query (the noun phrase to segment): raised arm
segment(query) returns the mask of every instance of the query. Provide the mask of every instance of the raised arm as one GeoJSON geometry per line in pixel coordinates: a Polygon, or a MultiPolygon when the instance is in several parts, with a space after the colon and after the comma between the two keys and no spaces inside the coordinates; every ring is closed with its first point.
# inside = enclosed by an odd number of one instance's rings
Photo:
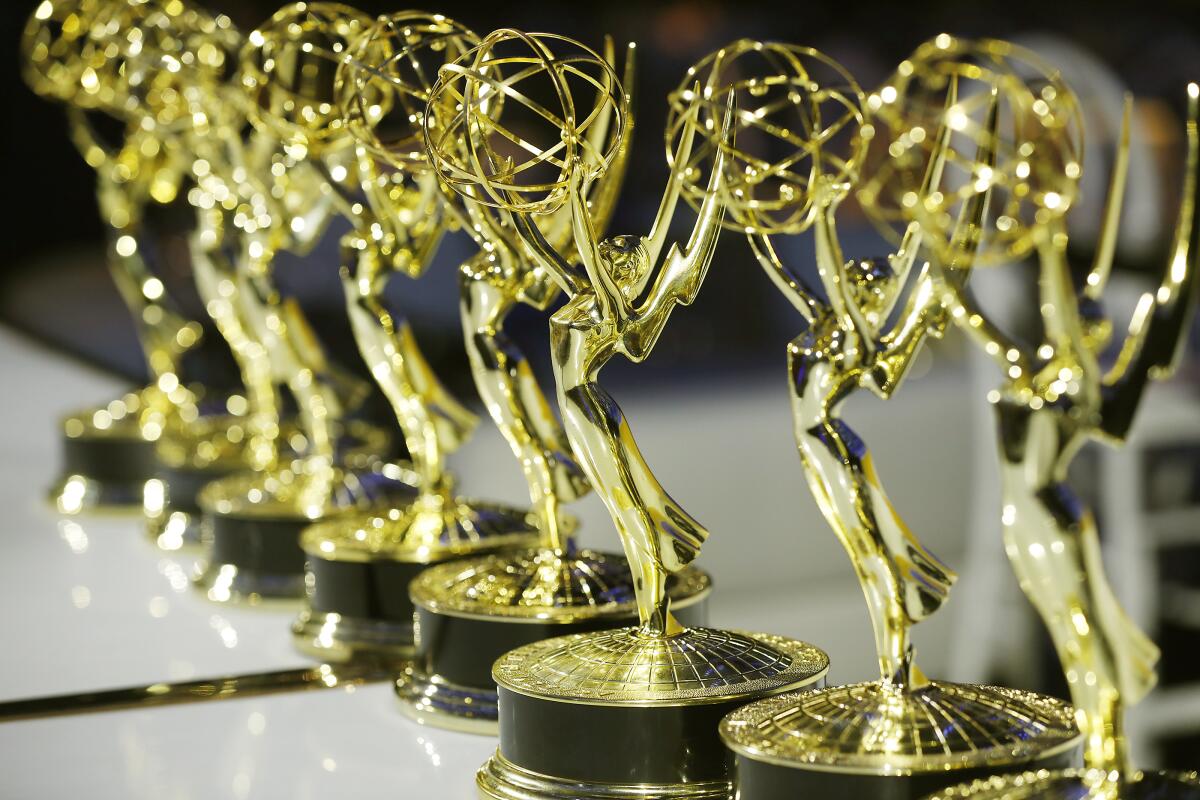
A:
{"type": "Polygon", "coordinates": [[[528,214],[514,213],[500,208],[499,213],[511,227],[529,256],[533,258],[570,297],[589,291],[587,276],[576,266],[567,261],[549,242],[536,223],[528,214]]]}
{"type": "Polygon", "coordinates": [[[598,239],[591,221],[585,198],[586,191],[582,166],[577,160],[572,166],[569,181],[569,198],[573,236],[577,254],[584,268],[602,318],[608,320],[623,319],[629,315],[628,305],[619,285],[600,256],[598,239]]]}
{"type": "Polygon", "coordinates": [[[1184,346],[1197,301],[1196,286],[1197,252],[1200,247],[1200,216],[1196,201],[1197,172],[1200,167],[1200,138],[1197,109],[1200,102],[1200,87],[1193,83],[1188,85],[1189,103],[1187,127],[1188,150],[1182,195],[1171,254],[1161,285],[1155,294],[1143,296],[1132,319],[1129,331],[1116,362],[1104,377],[1101,432],[1110,438],[1123,439],[1128,433],[1146,387],[1150,380],[1167,378],[1174,371],[1184,346]]]}
{"type": "MultiPolygon", "coordinates": [[[[949,314],[939,301],[934,268],[927,262],[915,281],[904,310],[894,328],[881,338],[883,352],[878,356],[870,385],[873,391],[885,399],[893,394],[907,374],[926,335],[941,336],[949,322],[949,314]]],[[[961,209],[950,239],[949,256],[943,265],[943,280],[948,280],[960,289],[964,289],[979,245],[992,189],[990,185],[984,191],[973,194],[961,209]]],[[[921,248],[923,237],[920,223],[909,224],[898,251],[888,259],[896,275],[897,285],[903,286],[921,248]]],[[[920,198],[939,188],[949,145],[950,128],[943,124],[923,181],[920,198]]],[[[986,121],[988,135],[976,151],[974,162],[984,168],[994,169],[996,165],[995,141],[998,122],[998,102],[994,94],[986,121]]],[[[952,89],[948,103],[954,102],[957,93],[952,89]]],[[[886,320],[891,308],[881,314],[886,320]]]]}
{"type": "MultiPolygon", "coordinates": [[[[725,208],[726,154],[732,142],[733,98],[731,93],[722,124],[718,148],[706,190],[693,230],[685,247],[681,250],[678,244],[673,244],[657,270],[649,289],[645,288],[648,278],[635,283],[630,292],[638,290],[638,300],[631,323],[624,328],[619,349],[634,362],[644,361],[657,341],[675,304],[689,305],[694,301],[705,278],[714,253],[725,208]]],[[[643,240],[645,255],[651,268],[655,265],[678,198],[683,169],[687,163],[691,141],[686,133],[687,149],[681,145],[659,215],[650,236],[643,240]]]]}
{"type": "Polygon", "coordinates": [[[1132,106],[1132,95],[1126,94],[1124,102],[1121,136],[1112,171],[1104,215],[1094,262],[1083,287],[1084,296],[1093,301],[1101,300],[1111,271],[1122,209],[1129,163],[1130,137],[1132,106]]]}
{"type": "Polygon", "coordinates": [[[837,207],[844,198],[847,187],[832,184],[827,178],[818,175],[814,189],[814,212],[815,216],[814,233],[817,269],[831,308],[842,330],[855,332],[865,355],[875,350],[874,334],[851,295],[851,290],[846,273],[846,263],[838,238],[835,219],[837,207]]]}
{"type": "Polygon", "coordinates": [[[769,237],[763,234],[753,233],[748,236],[752,251],[762,267],[774,284],[810,324],[822,311],[824,304],[819,301],[814,292],[784,266],[778,256],[769,237]]]}

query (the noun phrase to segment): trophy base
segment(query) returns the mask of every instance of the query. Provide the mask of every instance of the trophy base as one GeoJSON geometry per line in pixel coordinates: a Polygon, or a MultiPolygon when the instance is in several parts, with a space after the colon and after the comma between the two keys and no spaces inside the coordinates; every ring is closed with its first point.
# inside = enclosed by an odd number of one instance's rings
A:
{"type": "Polygon", "coordinates": [[[1072,706],[1054,698],[1006,688],[934,682],[907,692],[877,681],[767,698],[737,710],[722,721],[719,734],[736,759],[738,800],[781,800],[799,797],[853,797],[916,800],[947,786],[995,774],[1070,767],[1078,761],[1082,738],[1074,724],[1072,706]]]}
{"type": "MultiPolygon", "coordinates": [[[[406,715],[428,725],[495,735],[498,727],[498,695],[491,668],[497,659],[511,650],[549,638],[635,625],[637,616],[632,575],[624,556],[588,550],[565,552],[542,548],[457,561],[425,570],[410,587],[418,631],[415,663],[396,680],[396,693],[406,715]]],[[[695,627],[707,623],[707,599],[711,589],[711,577],[690,567],[667,581],[673,611],[682,624],[695,627]]]]}
{"type": "Polygon", "coordinates": [[[198,547],[202,544],[203,516],[197,497],[205,486],[228,476],[245,465],[240,463],[234,464],[216,464],[198,469],[159,467],[157,478],[147,484],[144,505],[147,535],[160,549],[172,551],[187,547],[198,547]]]}
{"type": "Polygon", "coordinates": [[[200,546],[203,520],[198,497],[205,486],[247,467],[243,454],[245,419],[227,414],[214,414],[201,417],[182,430],[166,432],[156,445],[158,466],[154,480],[147,483],[143,506],[148,535],[161,549],[172,551],[189,546],[200,546]]]}
{"type": "Polygon", "coordinates": [[[294,476],[282,481],[279,473],[238,473],[208,484],[199,496],[203,514],[202,541],[206,558],[193,584],[214,602],[256,604],[269,600],[301,600],[305,594],[305,553],[300,544],[301,533],[316,522],[411,501],[413,490],[409,484],[388,475],[390,464],[366,471],[337,469],[331,492],[321,491],[321,501],[312,506],[302,503],[304,479],[294,476]]]}
{"type": "Polygon", "coordinates": [[[410,665],[396,678],[395,689],[401,712],[419,724],[454,731],[495,737],[498,731],[497,715],[498,707],[495,687],[483,690],[451,683],[438,676],[428,676],[417,671],[410,665]]]}
{"type": "Polygon", "coordinates": [[[409,595],[409,585],[425,568],[454,558],[532,545],[540,534],[535,519],[526,512],[490,503],[435,497],[421,497],[406,506],[383,513],[343,517],[309,527],[301,536],[300,544],[307,557],[308,608],[295,625],[296,645],[304,652],[329,659],[373,653],[379,656],[412,656],[414,607],[409,595]],[[354,625],[336,624],[313,639],[304,619],[315,616],[356,621],[354,625]]]}
{"type": "MultiPolygon", "coordinates": [[[[61,476],[51,488],[48,496],[60,513],[73,514],[92,509],[137,511],[142,507],[146,483],[154,477],[158,467],[154,440],[147,437],[141,425],[139,415],[131,411],[117,418],[105,407],[97,407],[62,418],[61,452],[63,465],[61,476]]],[[[108,405],[124,408],[132,406],[135,394],[108,405]]]]}
{"type": "Polygon", "coordinates": [[[300,652],[326,663],[344,663],[365,658],[379,659],[389,663],[403,663],[413,656],[413,632],[411,622],[405,623],[347,617],[334,612],[319,612],[306,607],[292,625],[295,646],[300,652]]]}
{"type": "Polygon", "coordinates": [[[727,780],[699,782],[651,784],[640,783],[582,784],[576,781],[542,775],[522,768],[508,761],[498,750],[479,771],[476,779],[478,795],[482,800],[605,800],[730,800],[730,786],[727,780]]]}
{"type": "Polygon", "coordinates": [[[744,704],[773,694],[822,686],[829,666],[828,656],[809,644],[778,636],[691,627],[672,637],[650,637],[631,627],[543,640],[503,655],[492,670],[499,690],[499,754],[476,775],[480,797],[507,800],[528,796],[522,782],[533,776],[551,796],[583,798],[632,797],[729,797],[732,762],[717,733],[720,718],[744,704]]]}
{"type": "Polygon", "coordinates": [[[949,800],[961,798],[982,800],[1200,800],[1200,775],[1196,772],[1138,772],[1133,779],[1118,786],[1107,782],[1103,771],[1077,769],[1057,771],[1038,770],[1015,775],[997,776],[959,785],[930,796],[929,800],[949,800]]]}

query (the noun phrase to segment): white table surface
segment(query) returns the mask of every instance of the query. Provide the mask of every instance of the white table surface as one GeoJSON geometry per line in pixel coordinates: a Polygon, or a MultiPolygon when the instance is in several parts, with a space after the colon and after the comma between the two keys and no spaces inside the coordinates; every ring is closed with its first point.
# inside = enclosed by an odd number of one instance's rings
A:
{"type": "MultiPolygon", "coordinates": [[[[299,667],[311,664],[293,650],[288,627],[295,608],[247,609],[210,604],[188,585],[193,557],[161,552],[144,535],[138,517],[60,516],[43,498],[58,466],[56,418],[62,413],[118,395],[126,387],[0,327],[0,370],[6,384],[0,400],[0,594],[0,700],[299,667]]],[[[473,773],[495,747],[493,739],[420,727],[398,713],[389,683],[366,686],[0,724],[0,798],[197,798],[412,798],[444,800],[473,797],[473,773]]],[[[687,392],[687,413],[680,414],[680,399],[661,391],[620,393],[644,449],[678,498],[716,532],[702,564],[718,578],[710,620],[716,625],[767,630],[808,639],[825,648],[834,660],[830,679],[841,682],[871,678],[875,663],[865,609],[844,554],[813,509],[794,453],[781,363],[779,380],[687,392]]],[[[944,502],[913,504],[917,524],[952,544],[965,524],[969,445],[965,436],[947,436],[940,452],[907,454],[886,441],[889,428],[910,437],[924,431],[962,430],[969,418],[962,405],[943,399],[944,391],[915,381],[888,412],[902,417],[863,414],[861,432],[896,465],[895,497],[938,486],[944,502]]],[[[521,479],[498,434],[487,425],[455,460],[465,492],[519,503],[521,479]]],[[[945,663],[950,615],[940,615],[917,631],[923,666],[934,673],[945,663]]],[[[616,547],[600,503],[593,496],[576,508],[587,527],[585,543],[616,547]]]]}

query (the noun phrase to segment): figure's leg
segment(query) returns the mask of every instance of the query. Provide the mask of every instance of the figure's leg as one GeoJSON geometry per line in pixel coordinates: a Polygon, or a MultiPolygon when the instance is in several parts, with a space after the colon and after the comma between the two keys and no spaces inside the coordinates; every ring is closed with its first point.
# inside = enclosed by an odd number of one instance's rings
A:
{"type": "Polygon", "coordinates": [[[97,196],[102,216],[108,224],[108,249],[107,260],[112,278],[133,319],[154,384],[163,390],[164,397],[177,408],[194,407],[194,398],[180,384],[180,358],[198,341],[202,331],[197,323],[184,319],[168,305],[170,300],[162,283],[148,267],[143,252],[146,242],[142,233],[140,219],[142,211],[123,185],[110,178],[102,166],[98,176],[97,196]]]}
{"type": "Polygon", "coordinates": [[[809,353],[798,341],[788,348],[794,431],[808,485],[823,515],[847,551],[867,600],[883,682],[905,687],[924,681],[914,669],[909,627],[940,605],[952,579],[945,570],[929,568],[932,560],[913,559],[912,553],[920,548],[885,495],[863,440],[835,415],[840,387],[827,362],[809,353]],[[912,595],[929,595],[933,599],[913,604],[912,595]]]}
{"type": "Polygon", "coordinates": [[[307,364],[296,350],[294,332],[289,335],[288,320],[268,275],[268,259],[253,259],[246,253],[239,253],[235,299],[254,337],[263,346],[271,365],[273,382],[286,384],[296,401],[302,425],[309,440],[309,453],[305,456],[311,468],[306,474],[314,488],[311,502],[319,502],[317,495],[332,488],[330,472],[334,461],[330,414],[338,410],[338,402],[326,383],[318,379],[311,365],[307,364]]]}
{"type": "MultiPolygon", "coordinates": [[[[445,465],[445,455],[460,446],[473,429],[478,418],[453,399],[440,383],[420,351],[408,325],[404,322],[396,323],[377,296],[382,287],[382,279],[358,281],[353,275],[380,275],[374,267],[357,264],[343,271],[343,283],[351,326],[363,358],[395,412],[416,472],[421,476],[422,490],[425,494],[447,496],[451,488],[445,465]]],[[[358,259],[374,259],[376,255],[368,249],[353,250],[358,259]]]]}
{"type": "Polygon", "coordinates": [[[912,662],[909,628],[911,623],[904,611],[902,581],[892,553],[888,550],[873,523],[846,493],[849,486],[854,498],[865,498],[862,477],[854,467],[830,451],[825,443],[834,431],[826,424],[815,437],[812,432],[804,432],[800,441],[800,452],[805,474],[817,505],[847,551],[865,596],[874,635],[882,680],[889,683],[909,685],[912,662]]]}
{"type": "Polygon", "coordinates": [[[198,292],[219,331],[228,343],[238,365],[248,402],[246,453],[249,465],[256,470],[266,469],[274,463],[277,456],[276,445],[280,423],[276,388],[271,372],[270,360],[263,345],[253,337],[240,315],[236,301],[237,279],[232,266],[221,251],[218,226],[206,221],[202,211],[198,219],[198,229],[189,239],[194,278],[198,292]]]}
{"type": "Polygon", "coordinates": [[[461,316],[465,343],[477,388],[492,418],[524,470],[534,508],[538,511],[547,545],[557,550],[567,546],[560,528],[559,505],[580,498],[590,488],[568,445],[523,353],[503,330],[504,321],[516,302],[514,294],[491,282],[468,265],[460,274],[461,316]]]}
{"type": "Polygon", "coordinates": [[[902,594],[901,599],[906,617],[914,623],[929,617],[943,605],[957,576],[914,535],[892,504],[883,487],[869,452],[861,460],[861,478],[870,502],[868,506],[871,518],[885,549],[891,555],[901,584],[902,594]]]}
{"type": "Polygon", "coordinates": [[[1068,496],[1065,486],[1050,486],[1032,494],[1025,488],[1015,466],[1008,466],[1005,475],[1004,537],[1007,553],[1022,588],[1036,608],[1049,630],[1070,685],[1077,721],[1085,737],[1085,764],[1090,767],[1123,771],[1128,767],[1125,743],[1119,736],[1123,704],[1135,702],[1153,686],[1157,648],[1121,613],[1103,572],[1098,537],[1090,513],[1080,514],[1078,501],[1068,496]]]}
{"type": "Polygon", "coordinates": [[[561,367],[557,364],[560,406],[568,433],[584,468],[615,522],[626,554],[643,590],[638,592],[639,614],[643,629],[650,633],[668,635],[681,629],[669,613],[665,582],[668,575],[679,571],[696,558],[708,532],[672,500],[653,475],[637,447],[627,423],[615,401],[594,382],[564,386],[561,367]]]}

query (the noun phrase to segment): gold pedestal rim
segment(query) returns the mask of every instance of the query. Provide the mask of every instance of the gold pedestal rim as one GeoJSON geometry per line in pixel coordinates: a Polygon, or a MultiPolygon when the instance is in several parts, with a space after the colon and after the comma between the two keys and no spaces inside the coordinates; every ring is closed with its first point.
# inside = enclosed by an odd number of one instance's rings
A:
{"type": "Polygon", "coordinates": [[[203,553],[202,536],[203,522],[200,514],[178,509],[173,509],[168,506],[160,514],[144,514],[146,524],[145,531],[147,538],[161,550],[168,552],[190,552],[203,553]]]}
{"type": "MultiPolygon", "coordinates": [[[[69,412],[59,417],[59,423],[65,436],[70,439],[84,439],[105,440],[118,439],[132,441],[141,441],[153,444],[158,440],[158,436],[146,436],[137,411],[130,411],[119,417],[112,417],[106,405],[98,405],[69,412]],[[109,414],[109,422],[102,426],[96,424],[96,416],[101,413],[109,414]]],[[[121,404],[127,397],[113,402],[121,404]]]]}
{"type": "Polygon", "coordinates": [[[249,468],[244,459],[244,445],[248,433],[245,429],[246,418],[225,413],[202,416],[180,428],[167,428],[155,443],[156,457],[161,465],[176,470],[228,472],[238,468],[249,468]]]}
{"type": "Polygon", "coordinates": [[[536,518],[527,511],[497,503],[466,498],[454,498],[439,507],[424,507],[419,496],[414,502],[382,511],[357,510],[315,523],[305,529],[300,538],[300,546],[308,555],[327,560],[364,563],[378,561],[420,564],[433,564],[466,555],[473,555],[501,549],[529,547],[540,535],[536,518]],[[488,515],[502,523],[498,531],[485,530],[480,520],[488,515]]]}
{"type": "Polygon", "coordinates": [[[81,515],[91,517],[131,518],[143,514],[146,485],[151,479],[141,479],[130,481],[99,481],[77,473],[59,475],[46,493],[44,502],[57,513],[67,516],[81,515]]]}
{"type": "Polygon", "coordinates": [[[782,767],[857,775],[904,776],[1022,764],[1052,758],[1081,746],[1082,737],[1074,723],[1074,710],[1067,702],[1040,694],[1004,687],[936,682],[908,691],[874,681],[778,695],[753,702],[724,717],[719,732],[727,747],[739,756],[782,767]],[[946,725],[953,726],[954,736],[946,735],[946,725]]]}
{"type": "Polygon", "coordinates": [[[384,659],[396,662],[401,669],[413,657],[415,650],[412,640],[412,625],[351,617],[333,612],[320,612],[306,606],[292,623],[291,630],[295,647],[302,653],[324,662],[346,663],[362,657],[369,657],[377,661],[384,659]]]}
{"type": "Polygon", "coordinates": [[[647,637],[636,628],[627,627],[557,637],[532,643],[503,655],[494,665],[493,676],[499,688],[537,699],[586,705],[626,707],[668,707],[722,703],[733,699],[779,693],[805,688],[822,680],[830,669],[827,653],[806,642],[773,634],[695,627],[673,637],[647,637]]]}
{"type": "MultiPolygon", "coordinates": [[[[566,553],[538,547],[439,564],[422,572],[410,585],[410,597],[416,607],[435,614],[470,619],[536,624],[569,624],[605,618],[633,619],[637,613],[632,576],[624,555],[588,549],[566,553]],[[615,571],[628,598],[621,602],[597,602],[611,588],[600,575],[615,571]],[[529,594],[529,586],[537,586],[540,590],[529,594]]],[[[712,577],[692,565],[668,579],[667,589],[674,609],[686,608],[704,601],[711,593],[712,577]]]]}
{"type": "Polygon", "coordinates": [[[285,610],[294,609],[303,602],[304,594],[304,582],[303,573],[298,575],[258,571],[240,570],[234,564],[214,562],[202,562],[192,578],[192,586],[203,594],[208,601],[224,605],[261,608],[265,610],[285,610]],[[273,585],[275,581],[288,587],[287,592],[281,592],[273,585]]]}
{"type": "Polygon", "coordinates": [[[1099,800],[1138,800],[1142,798],[1158,800],[1194,800],[1200,796],[1200,771],[1138,771],[1132,780],[1119,787],[1106,782],[1107,775],[1102,770],[1071,769],[1067,770],[1036,770],[1008,775],[985,778],[951,787],[931,795],[925,800],[1064,800],[1079,800],[1084,797],[1099,800]],[[1174,782],[1188,794],[1177,795],[1163,794],[1145,795],[1138,791],[1138,786],[1156,780],[1174,782]],[[1089,791],[1093,793],[1081,795],[1080,790],[1089,791]]]}
{"type": "Polygon", "coordinates": [[[406,716],[419,724],[446,730],[479,735],[496,736],[499,731],[497,700],[495,692],[455,684],[437,676],[426,676],[411,666],[398,675],[394,684],[394,690],[400,710],[406,716]]]}
{"type": "Polygon", "coordinates": [[[701,783],[673,784],[624,783],[618,784],[585,783],[540,774],[523,768],[509,761],[497,750],[475,775],[479,800],[730,800],[731,786],[728,781],[709,781],[701,783]]]}

